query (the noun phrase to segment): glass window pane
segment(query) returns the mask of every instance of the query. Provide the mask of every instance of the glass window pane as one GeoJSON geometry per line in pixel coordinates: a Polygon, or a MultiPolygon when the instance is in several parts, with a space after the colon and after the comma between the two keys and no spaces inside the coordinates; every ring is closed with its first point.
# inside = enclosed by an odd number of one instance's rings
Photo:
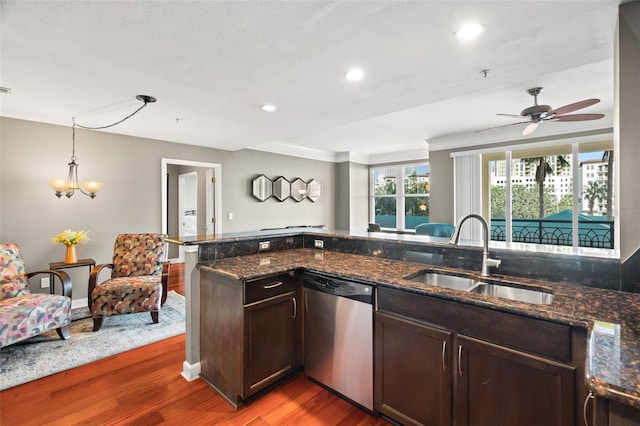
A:
{"type": "Polygon", "coordinates": [[[378,223],[381,227],[386,228],[397,228],[396,219],[396,197],[375,197],[375,223],[378,223]]]}
{"type": "Polygon", "coordinates": [[[373,173],[374,185],[374,191],[375,195],[396,195],[397,167],[386,167],[384,168],[375,168],[373,173]]]}
{"type": "Polygon", "coordinates": [[[429,222],[429,197],[405,197],[405,229],[414,229],[419,224],[429,222]]]}
{"type": "Polygon", "coordinates": [[[429,165],[417,165],[415,166],[410,166],[404,167],[404,190],[405,194],[429,194],[429,165]]]}
{"type": "Polygon", "coordinates": [[[506,160],[489,161],[489,179],[490,185],[489,190],[490,204],[491,232],[491,239],[498,241],[506,241],[506,224],[505,220],[506,214],[506,160]]]}
{"type": "Polygon", "coordinates": [[[594,146],[594,144],[581,144],[579,149],[580,181],[580,188],[581,198],[579,220],[579,245],[585,247],[614,248],[614,219],[613,215],[614,189],[613,169],[614,161],[614,155],[612,143],[607,146],[594,146]]]}
{"type": "Polygon", "coordinates": [[[549,154],[541,151],[527,152],[525,157],[514,158],[511,165],[512,207],[512,241],[519,242],[559,245],[572,245],[572,199],[573,183],[571,162],[573,158],[569,147],[553,147],[553,153],[549,154]]]}

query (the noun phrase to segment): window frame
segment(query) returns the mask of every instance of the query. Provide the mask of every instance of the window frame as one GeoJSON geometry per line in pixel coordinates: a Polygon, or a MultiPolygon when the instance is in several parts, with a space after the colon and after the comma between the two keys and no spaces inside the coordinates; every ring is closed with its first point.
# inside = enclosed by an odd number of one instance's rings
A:
{"type": "MultiPolygon", "coordinates": [[[[369,168],[369,223],[375,223],[375,202],[376,198],[395,198],[396,202],[396,228],[386,227],[380,227],[384,231],[390,231],[408,233],[416,233],[414,228],[407,229],[405,219],[406,213],[405,209],[406,207],[405,198],[416,198],[427,197],[430,204],[430,188],[428,193],[424,194],[406,194],[405,191],[405,169],[409,167],[416,167],[427,166],[429,176],[428,181],[430,186],[431,181],[430,176],[431,168],[428,160],[405,163],[395,163],[371,165],[369,168]],[[396,183],[396,191],[395,195],[375,195],[375,179],[374,174],[376,169],[384,169],[386,168],[394,168],[397,170],[396,183]]],[[[430,212],[430,206],[428,208],[430,212]]]]}
{"type": "MultiPolygon", "coordinates": [[[[483,215],[491,221],[490,206],[490,192],[491,180],[488,172],[489,168],[489,162],[495,160],[496,154],[502,153],[507,164],[511,164],[513,152],[521,152],[527,150],[549,150],[545,155],[552,156],[557,148],[571,146],[572,164],[572,181],[570,186],[573,203],[572,216],[572,228],[573,244],[569,246],[550,246],[554,247],[566,247],[570,249],[593,250],[602,250],[616,256],[619,252],[619,216],[614,213],[618,211],[619,201],[616,192],[619,185],[619,175],[616,171],[618,166],[616,160],[612,169],[614,190],[613,194],[614,202],[612,206],[614,227],[614,248],[597,248],[581,247],[579,243],[578,216],[582,210],[582,180],[579,157],[580,152],[589,152],[589,146],[611,144],[610,149],[615,152],[615,144],[612,139],[600,135],[598,139],[585,138],[587,139],[576,138],[572,140],[563,139],[543,142],[476,150],[472,152],[460,152],[452,153],[452,157],[474,153],[482,155],[482,165],[483,215]]],[[[505,180],[505,209],[506,245],[518,244],[520,243],[512,243],[512,229],[511,206],[512,200],[511,185],[513,179],[509,172],[505,180]]],[[[546,251],[542,248],[548,245],[534,243],[525,243],[536,248],[535,251],[546,251]]],[[[590,164],[586,170],[593,170],[597,168],[590,164]]],[[[603,152],[608,149],[602,148],[603,152]]]]}

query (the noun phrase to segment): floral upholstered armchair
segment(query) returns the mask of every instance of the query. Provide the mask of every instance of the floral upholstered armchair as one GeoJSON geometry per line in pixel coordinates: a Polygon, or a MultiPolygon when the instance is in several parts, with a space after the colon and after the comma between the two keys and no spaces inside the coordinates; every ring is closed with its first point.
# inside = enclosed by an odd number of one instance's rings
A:
{"type": "Polygon", "coordinates": [[[29,338],[50,330],[56,330],[61,339],[67,340],[70,336],[71,310],[72,301],[71,297],[72,287],[69,275],[62,271],[44,270],[27,273],[25,265],[17,244],[0,244],[0,348],[29,338]],[[39,274],[46,274],[60,279],[60,289],[61,295],[53,294],[55,290],[55,282],[50,283],[51,294],[31,293],[29,289],[28,279],[39,274]]]}
{"type": "Polygon", "coordinates": [[[113,263],[98,265],[93,268],[90,275],[88,291],[89,297],[89,306],[94,324],[93,331],[97,331],[101,328],[104,317],[123,314],[146,312],[150,312],[153,323],[158,323],[160,308],[166,302],[169,270],[169,264],[166,260],[167,249],[164,234],[147,233],[143,234],[121,234],[117,236],[114,247],[113,263]],[[112,268],[111,278],[98,284],[99,274],[103,268],[112,268]]]}

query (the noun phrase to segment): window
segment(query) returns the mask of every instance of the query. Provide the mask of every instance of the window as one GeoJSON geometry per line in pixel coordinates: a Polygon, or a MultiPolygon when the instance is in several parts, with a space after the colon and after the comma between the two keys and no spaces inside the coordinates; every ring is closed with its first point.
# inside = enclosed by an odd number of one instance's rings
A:
{"type": "Polygon", "coordinates": [[[380,224],[381,228],[400,230],[408,230],[413,229],[420,224],[429,222],[429,164],[422,163],[409,165],[392,165],[370,168],[371,184],[370,221],[380,224]]]}
{"type": "Polygon", "coordinates": [[[501,153],[488,154],[484,156],[486,175],[484,180],[489,196],[488,214],[491,219],[492,240],[529,243],[614,249],[613,176],[608,171],[613,171],[613,145],[611,141],[567,144],[541,148],[527,148],[501,153]],[[523,178],[534,183],[525,185],[521,183],[523,178]],[[506,168],[510,162],[510,180],[506,168]]]}

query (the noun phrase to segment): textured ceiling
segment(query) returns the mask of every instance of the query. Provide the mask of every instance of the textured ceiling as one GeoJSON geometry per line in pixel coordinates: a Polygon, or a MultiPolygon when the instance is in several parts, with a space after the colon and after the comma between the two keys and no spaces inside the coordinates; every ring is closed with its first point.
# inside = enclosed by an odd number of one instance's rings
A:
{"type": "Polygon", "coordinates": [[[513,122],[495,113],[517,113],[534,102],[525,89],[544,86],[539,102],[555,107],[597,96],[602,102],[580,112],[606,113],[605,119],[581,123],[545,123],[541,132],[556,133],[612,126],[613,110],[613,53],[618,1],[379,1],[84,1],[1,1],[0,86],[12,88],[12,93],[0,95],[0,115],[69,126],[73,115],[80,124],[95,126],[118,120],[139,105],[136,94],[150,94],[159,100],[132,119],[108,131],[182,143],[234,150],[244,148],[317,150],[330,153],[345,152],[382,158],[396,151],[425,150],[425,141],[466,137],[476,141],[519,138],[521,126],[476,134],[475,130],[513,122]],[[463,43],[452,36],[461,24],[473,20],[487,26],[479,38],[463,43]],[[350,83],[343,76],[347,68],[358,66],[366,71],[365,80],[350,83]],[[264,103],[277,104],[277,112],[267,113],[259,108],[264,103]],[[480,73],[490,68],[487,79],[480,73]]]}

